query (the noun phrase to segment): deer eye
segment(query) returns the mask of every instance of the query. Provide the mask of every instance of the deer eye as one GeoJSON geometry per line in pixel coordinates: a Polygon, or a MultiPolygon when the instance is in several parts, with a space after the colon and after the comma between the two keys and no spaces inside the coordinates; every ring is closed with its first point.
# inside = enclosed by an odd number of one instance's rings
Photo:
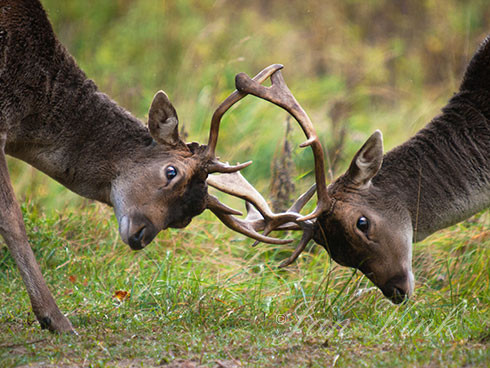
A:
{"type": "Polygon", "coordinates": [[[369,230],[369,221],[366,217],[362,216],[357,220],[357,224],[356,224],[358,229],[365,233],[369,230]]]}
{"type": "Polygon", "coordinates": [[[168,166],[166,169],[165,173],[166,177],[169,181],[176,177],[178,172],[176,168],[172,166],[168,166]]]}

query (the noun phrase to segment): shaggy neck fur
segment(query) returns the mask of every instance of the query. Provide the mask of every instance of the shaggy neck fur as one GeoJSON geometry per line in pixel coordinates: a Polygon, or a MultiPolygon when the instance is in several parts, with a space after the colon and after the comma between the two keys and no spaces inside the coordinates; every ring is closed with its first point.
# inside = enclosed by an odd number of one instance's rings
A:
{"type": "Polygon", "coordinates": [[[144,150],[153,140],[146,127],[103,93],[99,92],[95,84],[85,76],[74,60],[56,38],[43,9],[37,1],[18,0],[14,1],[0,1],[0,112],[0,132],[7,132],[6,153],[26,161],[77,193],[104,202],[109,202],[110,183],[118,175],[118,165],[128,157],[144,150]]]}

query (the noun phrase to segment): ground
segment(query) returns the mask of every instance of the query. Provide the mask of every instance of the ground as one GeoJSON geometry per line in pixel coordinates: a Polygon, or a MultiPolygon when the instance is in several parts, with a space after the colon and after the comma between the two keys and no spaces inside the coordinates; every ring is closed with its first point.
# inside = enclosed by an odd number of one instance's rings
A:
{"type": "Polygon", "coordinates": [[[23,207],[31,242],[60,308],[69,316],[79,336],[52,334],[41,329],[32,314],[19,274],[6,248],[0,248],[0,285],[1,305],[0,360],[4,366],[63,367],[191,367],[288,366],[292,367],[355,366],[421,366],[434,367],[487,366],[490,361],[489,245],[490,237],[488,212],[436,234],[415,246],[414,269],[417,282],[414,298],[404,305],[392,305],[361,273],[334,264],[322,249],[311,247],[295,265],[286,270],[277,269],[278,262],[291,252],[284,246],[261,245],[256,249],[250,248],[250,242],[215,224],[211,216],[204,215],[186,231],[170,230],[144,251],[134,252],[118,240],[116,224],[107,207],[91,204],[78,213],[42,215],[31,203],[23,207]]]}

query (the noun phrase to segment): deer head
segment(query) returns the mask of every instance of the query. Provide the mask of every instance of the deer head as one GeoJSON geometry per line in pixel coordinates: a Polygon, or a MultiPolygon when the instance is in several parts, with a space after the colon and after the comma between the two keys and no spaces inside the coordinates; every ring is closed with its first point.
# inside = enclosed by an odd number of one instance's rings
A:
{"type": "Polygon", "coordinates": [[[382,134],[378,130],[373,134],[355,155],[347,172],[327,187],[326,182],[323,150],[309,117],[297,102],[287,87],[279,69],[271,77],[272,84],[269,88],[262,86],[244,74],[239,74],[236,79],[237,90],[257,96],[273,103],[285,109],[297,120],[308,139],[301,147],[312,146],[314,157],[316,185],[299,198],[287,212],[274,215],[260,194],[248,187],[246,180],[238,173],[209,178],[208,183],[224,191],[234,186],[243,188],[241,197],[248,202],[249,213],[245,222],[247,226],[266,235],[275,230],[301,230],[303,235],[296,249],[291,256],[279,266],[284,267],[292,263],[306,247],[309,241],[313,239],[324,247],[333,259],[340,264],[359,269],[381,289],[383,294],[398,304],[413,293],[413,276],[411,270],[411,257],[412,227],[409,214],[400,203],[383,198],[373,181],[381,166],[383,158],[382,134]],[[300,211],[317,190],[317,205],[315,210],[307,216],[301,216],[300,211]]]}
{"type": "MultiPolygon", "coordinates": [[[[137,152],[120,165],[124,168],[112,183],[110,200],[114,207],[122,240],[136,250],[144,247],[154,239],[158,232],[169,227],[180,228],[189,224],[192,218],[208,208],[227,224],[228,215],[241,213],[222,204],[213,196],[208,194],[206,180],[210,173],[226,173],[237,172],[252,162],[232,166],[219,162],[215,155],[215,149],[217,142],[220,122],[223,115],[232,105],[244,97],[246,93],[235,91],[216,110],[212,119],[208,145],[193,143],[186,144],[180,139],[178,131],[178,117],[175,109],[167,96],[162,90],[155,95],[150,108],[148,125],[153,141],[141,152],[137,152]]],[[[239,224],[233,224],[232,229],[258,240],[280,244],[290,241],[267,237],[239,224]]],[[[254,79],[258,83],[262,82],[281,66],[273,65],[260,72],[254,79]]]]}
{"type": "Polygon", "coordinates": [[[411,268],[412,262],[412,223],[408,211],[394,199],[387,196],[376,186],[375,179],[383,160],[383,144],[381,131],[375,131],[355,155],[347,171],[328,186],[328,193],[333,202],[331,212],[321,214],[317,219],[318,227],[314,237],[315,241],[323,246],[335,261],[342,265],[359,269],[380,288],[384,295],[397,304],[412,294],[414,281],[411,268]]]}

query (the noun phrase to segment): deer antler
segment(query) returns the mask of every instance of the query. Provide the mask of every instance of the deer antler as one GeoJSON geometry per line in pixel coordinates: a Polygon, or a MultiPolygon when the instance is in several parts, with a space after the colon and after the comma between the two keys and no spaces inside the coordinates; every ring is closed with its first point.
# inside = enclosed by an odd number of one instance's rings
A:
{"type": "Polygon", "coordinates": [[[263,197],[239,172],[235,173],[209,176],[207,180],[208,184],[223,192],[246,200],[247,210],[248,214],[245,220],[236,219],[231,212],[227,214],[220,213],[218,216],[226,225],[235,230],[231,225],[235,226],[238,224],[245,228],[252,235],[244,234],[256,239],[254,246],[261,240],[258,236],[267,238],[267,240],[274,240],[274,244],[278,244],[277,239],[266,237],[270,232],[276,230],[302,230],[303,234],[299,243],[292,255],[287,259],[281,263],[279,267],[285,267],[295,261],[313,237],[315,228],[315,222],[311,220],[303,220],[299,221],[300,216],[299,212],[315,193],[316,185],[314,185],[306,192],[295,201],[295,202],[285,213],[274,214],[263,197]],[[257,232],[264,230],[263,235],[257,232]]]}
{"type": "Polygon", "coordinates": [[[315,164],[315,176],[317,187],[317,193],[318,201],[316,209],[310,214],[297,220],[304,221],[313,219],[330,207],[331,201],[328,195],[325,177],[325,169],[323,149],[310,119],[304,110],[299,104],[290,91],[285,82],[281,72],[278,68],[271,76],[271,87],[266,87],[261,85],[243,73],[237,75],[235,81],[237,89],[243,93],[251,94],[271,102],[283,108],[287,111],[297,120],[306,136],[307,140],[299,146],[304,147],[311,146],[313,151],[315,164]]]}
{"type": "MultiPolygon", "coordinates": [[[[224,114],[237,102],[247,95],[247,92],[235,90],[232,94],[225,99],[215,111],[212,118],[208,144],[203,154],[208,157],[208,165],[207,169],[208,173],[212,173],[217,172],[225,174],[235,173],[251,164],[251,161],[235,166],[230,166],[217,160],[215,153],[221,119],[224,114]]],[[[242,220],[231,216],[240,212],[232,209],[223,204],[214,196],[208,195],[208,199],[207,208],[211,210],[224,224],[232,229],[256,240],[274,244],[284,244],[292,242],[289,240],[277,239],[265,236],[257,232],[255,225],[251,224],[249,220],[242,220]]],[[[274,73],[283,67],[281,64],[274,64],[264,69],[252,79],[259,84],[263,82],[274,73]]],[[[226,192],[241,198],[240,192],[223,190],[226,192]]],[[[228,183],[232,188],[235,183],[228,183]]],[[[208,183],[213,181],[213,179],[208,179],[208,183]]],[[[250,184],[248,189],[253,188],[250,184]]],[[[223,177],[228,177],[224,174],[223,177]]]]}
{"type": "MultiPolygon", "coordinates": [[[[246,167],[251,164],[251,161],[235,166],[229,166],[217,160],[215,153],[219,132],[220,123],[223,116],[234,104],[249,94],[246,92],[236,90],[224,100],[215,111],[212,117],[209,139],[205,154],[209,159],[210,163],[208,165],[208,173],[220,172],[221,173],[229,173],[238,171],[246,167]]],[[[273,64],[259,72],[252,80],[259,84],[263,82],[274,73],[284,67],[279,64],[273,64]]]]}
{"type": "MultiPolygon", "coordinates": [[[[257,76],[252,79],[243,73],[237,75],[235,81],[238,93],[251,94],[280,106],[290,113],[299,123],[308,140],[299,146],[302,147],[311,146],[314,156],[316,185],[312,187],[297,200],[290,209],[284,213],[275,214],[270,209],[265,200],[245,178],[239,173],[228,174],[208,177],[209,184],[224,192],[243,199],[247,201],[248,217],[244,220],[239,220],[243,226],[256,234],[262,230],[265,237],[274,230],[303,230],[303,236],[292,255],[278,266],[284,267],[294,262],[305,248],[314,235],[316,224],[316,218],[322,213],[329,210],[333,203],[327,192],[323,149],[311,121],[306,113],[291,93],[285,82],[280,69],[269,67],[271,71],[271,87],[266,87],[261,85],[257,76]],[[317,191],[318,202],[315,210],[309,215],[302,217],[299,213],[303,207],[313,195],[317,191]]],[[[217,140],[210,137],[210,144],[212,153],[217,140]]],[[[232,219],[239,221],[229,213],[224,215],[229,223],[232,219]]],[[[254,246],[260,240],[256,235],[254,246]]]]}

